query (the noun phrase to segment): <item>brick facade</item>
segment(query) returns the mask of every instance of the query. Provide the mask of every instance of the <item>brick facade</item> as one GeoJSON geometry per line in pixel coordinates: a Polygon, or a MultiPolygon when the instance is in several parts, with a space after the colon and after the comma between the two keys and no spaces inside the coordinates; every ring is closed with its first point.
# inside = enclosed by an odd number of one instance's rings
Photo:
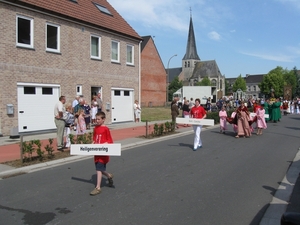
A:
{"type": "Polygon", "coordinates": [[[166,101],[166,81],[167,75],[165,69],[158,52],[155,46],[153,39],[149,37],[149,39],[142,51],[141,56],[141,107],[156,106],[164,106],[166,101]]]}
{"type": "MultiPolygon", "coordinates": [[[[0,86],[0,134],[9,135],[11,128],[18,126],[18,111],[17,82],[45,84],[56,84],[60,85],[61,95],[67,96],[67,103],[72,103],[76,94],[76,85],[82,85],[83,94],[89,103],[91,99],[91,87],[102,87],[102,92],[103,102],[111,102],[111,88],[113,87],[134,89],[134,98],[139,98],[139,46],[140,40],[123,35],[118,33],[108,32],[104,29],[97,28],[89,25],[73,22],[62,17],[50,15],[41,11],[34,11],[29,9],[7,4],[0,3],[0,13],[2,17],[0,25],[1,30],[0,37],[0,75],[1,79],[0,86]],[[28,16],[34,20],[34,49],[16,47],[16,15],[28,16]],[[46,52],[45,35],[46,23],[49,22],[60,26],[60,53],[56,53],[46,52]],[[97,35],[101,37],[101,60],[95,60],[90,58],[90,35],[97,35]],[[120,42],[120,63],[111,63],[111,40],[120,42]],[[126,60],[127,44],[134,46],[134,65],[130,66],[126,65],[126,60]],[[14,104],[14,115],[10,116],[6,114],[6,104],[14,104]]],[[[111,121],[111,112],[107,111],[107,121],[111,121]]]]}

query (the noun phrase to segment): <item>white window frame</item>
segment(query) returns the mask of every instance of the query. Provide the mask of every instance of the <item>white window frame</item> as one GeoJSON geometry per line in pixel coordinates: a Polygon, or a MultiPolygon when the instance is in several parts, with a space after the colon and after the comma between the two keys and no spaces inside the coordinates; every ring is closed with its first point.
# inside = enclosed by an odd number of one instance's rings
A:
{"type": "Polygon", "coordinates": [[[33,48],[34,46],[34,22],[33,18],[28,17],[19,15],[17,15],[16,18],[16,46],[28,48],[33,48]],[[18,40],[18,20],[19,18],[26,19],[24,20],[29,20],[30,22],[30,44],[19,43],[18,40]]]}
{"type": "Polygon", "coordinates": [[[76,85],[76,95],[77,95],[81,96],[82,94],[82,85],[76,85]]]}
{"type": "Polygon", "coordinates": [[[113,41],[112,39],[111,44],[111,62],[115,62],[119,63],[120,61],[120,42],[117,41],[113,41]],[[114,51],[113,47],[113,44],[117,44],[117,59],[113,59],[113,53],[114,55],[113,49],[114,51]]]}
{"type": "Polygon", "coordinates": [[[128,44],[126,48],[126,61],[127,65],[134,65],[134,47],[135,46],[131,45],[128,44]],[[129,49],[127,48],[131,48],[131,53],[132,53],[131,57],[131,61],[128,60],[129,49]]]}
{"type": "Polygon", "coordinates": [[[93,59],[101,59],[101,38],[100,36],[92,35],[90,37],[90,57],[93,59]],[[97,38],[98,40],[98,56],[96,56],[92,55],[92,38],[97,38]]]}
{"type": "Polygon", "coordinates": [[[45,37],[46,51],[55,52],[60,52],[60,26],[55,24],[50,23],[46,23],[46,29],[45,33],[46,33],[45,37]],[[47,35],[48,37],[47,32],[47,27],[49,26],[56,27],[57,29],[57,49],[49,48],[48,49],[47,42],[47,37],[48,39],[47,35]]]}

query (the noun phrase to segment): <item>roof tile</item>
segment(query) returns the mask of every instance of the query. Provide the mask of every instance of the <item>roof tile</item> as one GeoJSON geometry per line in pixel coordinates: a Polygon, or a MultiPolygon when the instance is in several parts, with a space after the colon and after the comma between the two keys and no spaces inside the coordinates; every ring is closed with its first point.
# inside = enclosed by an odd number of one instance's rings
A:
{"type": "Polygon", "coordinates": [[[73,1],[69,0],[18,0],[20,1],[15,1],[15,3],[28,6],[36,9],[48,11],[52,13],[67,17],[87,23],[92,25],[110,30],[128,36],[141,40],[141,38],[138,34],[109,3],[105,0],[77,0],[77,3],[73,1]],[[112,16],[102,12],[94,5],[94,3],[98,4],[107,8],[111,12],[112,16]]]}

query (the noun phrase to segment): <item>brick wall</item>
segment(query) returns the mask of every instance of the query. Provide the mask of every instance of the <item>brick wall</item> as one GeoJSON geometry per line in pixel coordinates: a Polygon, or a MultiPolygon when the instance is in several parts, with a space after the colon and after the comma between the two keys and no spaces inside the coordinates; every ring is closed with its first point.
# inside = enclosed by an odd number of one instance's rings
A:
{"type": "Polygon", "coordinates": [[[158,53],[152,38],[150,38],[148,42],[144,48],[141,54],[141,106],[164,106],[166,101],[166,78],[167,74],[166,74],[164,66],[158,53]]]}
{"type": "MultiPolygon", "coordinates": [[[[102,86],[102,92],[103,102],[111,102],[111,87],[134,88],[134,98],[138,98],[139,90],[139,41],[110,33],[83,25],[73,23],[69,21],[40,13],[0,3],[0,13],[2,17],[0,24],[1,33],[0,34],[0,75],[1,79],[0,86],[0,134],[9,135],[12,127],[18,126],[18,115],[17,82],[55,84],[61,85],[61,95],[67,96],[67,103],[72,103],[76,94],[76,85],[82,85],[83,93],[84,97],[90,102],[91,98],[91,87],[102,86]],[[16,15],[23,15],[34,19],[34,49],[16,47],[16,15]],[[46,52],[45,32],[47,21],[60,26],[61,40],[61,50],[59,54],[46,52]],[[101,36],[101,60],[96,60],[90,59],[90,34],[101,36]],[[110,59],[111,45],[112,40],[120,42],[120,63],[112,63],[110,59]],[[134,57],[135,66],[126,66],[126,49],[128,43],[134,46],[134,57]],[[13,117],[6,114],[6,104],[12,103],[15,109],[13,117]]],[[[111,113],[107,111],[107,121],[111,121],[111,113]]]]}

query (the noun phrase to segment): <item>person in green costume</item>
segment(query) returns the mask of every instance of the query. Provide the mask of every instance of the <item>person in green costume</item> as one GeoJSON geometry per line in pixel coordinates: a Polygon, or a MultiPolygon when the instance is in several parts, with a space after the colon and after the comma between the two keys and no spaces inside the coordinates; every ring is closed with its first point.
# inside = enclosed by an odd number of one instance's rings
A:
{"type": "Polygon", "coordinates": [[[265,120],[266,122],[270,120],[269,110],[270,106],[270,102],[268,98],[264,103],[265,115],[269,115],[269,118],[265,118],[265,120]]]}
{"type": "Polygon", "coordinates": [[[272,105],[272,116],[271,120],[272,119],[274,123],[277,123],[277,121],[280,121],[281,117],[281,113],[280,109],[281,103],[278,97],[272,105]]]}

